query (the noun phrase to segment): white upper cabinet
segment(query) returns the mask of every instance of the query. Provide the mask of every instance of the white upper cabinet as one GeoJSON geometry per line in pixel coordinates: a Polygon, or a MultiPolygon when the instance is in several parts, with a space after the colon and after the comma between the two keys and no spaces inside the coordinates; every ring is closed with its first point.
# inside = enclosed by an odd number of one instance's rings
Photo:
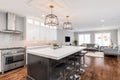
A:
{"type": "Polygon", "coordinates": [[[16,25],[15,29],[19,31],[24,32],[25,26],[25,18],[21,16],[16,15],[16,20],[15,27],[16,25]]]}
{"type": "Polygon", "coordinates": [[[57,29],[48,27],[46,27],[43,25],[41,25],[41,23],[39,19],[37,19],[27,18],[26,21],[26,40],[42,40],[40,41],[45,40],[56,40],[57,38],[57,29]]]}

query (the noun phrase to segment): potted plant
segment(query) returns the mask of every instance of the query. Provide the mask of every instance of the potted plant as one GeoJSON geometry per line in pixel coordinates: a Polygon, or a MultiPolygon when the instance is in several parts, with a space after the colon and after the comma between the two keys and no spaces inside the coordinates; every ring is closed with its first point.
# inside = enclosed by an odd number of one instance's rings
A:
{"type": "Polygon", "coordinates": [[[73,41],[73,42],[75,45],[76,47],[78,45],[78,41],[76,40],[73,41]]]}
{"type": "Polygon", "coordinates": [[[57,49],[59,45],[57,43],[53,43],[53,49],[57,49]]]}

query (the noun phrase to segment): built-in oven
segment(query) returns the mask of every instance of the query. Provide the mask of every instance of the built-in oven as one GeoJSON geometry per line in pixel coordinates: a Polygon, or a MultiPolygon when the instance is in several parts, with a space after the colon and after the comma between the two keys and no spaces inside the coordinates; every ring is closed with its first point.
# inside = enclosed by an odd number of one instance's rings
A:
{"type": "Polygon", "coordinates": [[[13,62],[17,62],[22,61],[25,59],[25,54],[24,53],[20,53],[16,55],[14,55],[13,60],[13,62]]]}
{"type": "Polygon", "coordinates": [[[5,65],[13,63],[13,56],[5,56],[5,65]]]}
{"type": "Polygon", "coordinates": [[[24,61],[25,57],[25,53],[18,53],[20,54],[15,54],[7,55],[3,56],[5,57],[5,65],[17,62],[22,61],[24,61]]]}

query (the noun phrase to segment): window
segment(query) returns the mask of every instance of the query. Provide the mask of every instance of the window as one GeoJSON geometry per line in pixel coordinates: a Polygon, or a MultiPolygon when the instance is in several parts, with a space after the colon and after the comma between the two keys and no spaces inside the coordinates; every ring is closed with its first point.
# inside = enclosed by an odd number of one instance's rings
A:
{"type": "Polygon", "coordinates": [[[95,43],[99,45],[100,46],[109,46],[111,44],[111,40],[110,33],[96,33],[95,36],[95,43]]]}
{"type": "Polygon", "coordinates": [[[79,45],[82,45],[84,43],[90,43],[91,42],[90,38],[90,34],[79,34],[78,38],[79,36],[79,45]]]}

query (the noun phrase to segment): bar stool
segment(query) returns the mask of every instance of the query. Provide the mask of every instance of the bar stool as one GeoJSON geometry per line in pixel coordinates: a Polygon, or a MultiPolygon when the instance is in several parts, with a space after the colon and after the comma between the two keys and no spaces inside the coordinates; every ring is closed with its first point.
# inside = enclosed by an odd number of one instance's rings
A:
{"type": "Polygon", "coordinates": [[[56,71],[57,70],[60,70],[59,77],[55,78],[55,80],[65,80],[66,79],[65,72],[67,64],[63,62],[58,64],[55,66],[56,71]]]}
{"type": "MultiPolygon", "coordinates": [[[[72,70],[72,73],[75,73],[72,75],[70,75],[70,79],[73,80],[80,80],[81,79],[80,75],[76,74],[77,72],[76,64],[77,60],[76,56],[74,54],[72,57],[67,60],[74,63],[73,67],[74,66],[72,70]]],[[[72,63],[71,64],[72,66],[72,63]]]]}
{"type": "Polygon", "coordinates": [[[81,53],[81,50],[79,53],[75,55],[78,59],[79,61],[79,69],[78,67],[77,72],[84,73],[85,71],[82,67],[81,69],[82,65],[81,67],[82,64],[82,61],[81,60],[84,55],[81,53]]]}
{"type": "Polygon", "coordinates": [[[81,54],[83,54],[83,62],[82,67],[88,67],[86,63],[85,62],[85,55],[89,52],[87,51],[81,51],[81,54]]]}
{"type": "MultiPolygon", "coordinates": [[[[62,61],[55,66],[56,71],[57,70],[61,70],[60,71],[59,75],[62,76],[57,79],[54,80],[65,80],[69,75],[72,71],[74,72],[76,68],[75,64],[77,60],[74,56],[73,54],[72,56],[69,57],[71,58],[67,57],[63,60],[65,61],[62,61]],[[69,61],[73,61],[74,63],[74,68],[71,63],[69,63],[69,61]],[[70,64],[71,64],[71,65],[70,66],[70,64]]],[[[81,80],[79,79],[80,77],[80,76],[76,74],[75,75],[74,73],[73,78],[72,80],[81,80]]],[[[71,75],[70,77],[72,77],[71,75]]]]}

